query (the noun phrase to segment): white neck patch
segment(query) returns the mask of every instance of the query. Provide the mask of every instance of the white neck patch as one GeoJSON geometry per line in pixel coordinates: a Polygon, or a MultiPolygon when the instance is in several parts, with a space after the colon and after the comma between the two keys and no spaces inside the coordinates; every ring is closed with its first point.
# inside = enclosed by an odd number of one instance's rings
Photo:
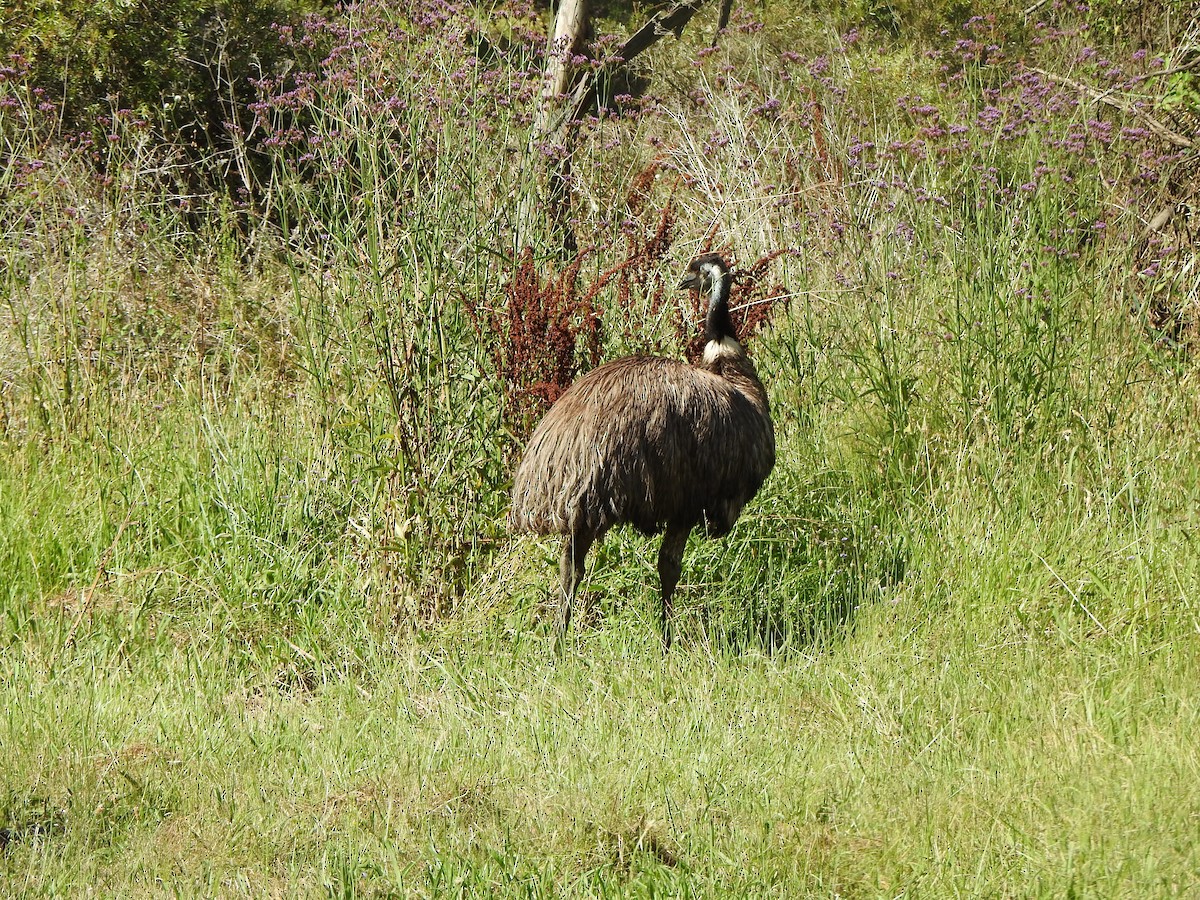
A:
{"type": "Polygon", "coordinates": [[[710,341],[706,344],[703,355],[703,363],[712,364],[723,357],[738,356],[743,355],[743,348],[737,340],[730,336],[726,336],[718,341],[710,341]]]}

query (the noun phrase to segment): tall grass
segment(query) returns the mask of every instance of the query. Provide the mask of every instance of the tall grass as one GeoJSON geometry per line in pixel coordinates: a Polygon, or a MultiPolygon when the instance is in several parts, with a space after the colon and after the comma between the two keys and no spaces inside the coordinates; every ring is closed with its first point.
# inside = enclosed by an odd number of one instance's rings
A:
{"type": "Polygon", "coordinates": [[[1193,251],[1145,232],[1146,220],[1195,163],[1142,125],[1160,78],[1187,46],[1136,48],[1092,33],[1097,14],[1055,6],[1042,24],[980,18],[934,42],[893,40],[829,12],[823,27],[737,18],[714,51],[696,36],[655,48],[650,91],[580,123],[570,221],[585,250],[562,261],[551,228],[513,221],[538,181],[529,143],[545,34],[530,9],[363,4],[280,33],[298,62],[286,79],[263,81],[243,138],[263,178],[247,196],[197,196],[160,124],[118,108],[83,137],[56,131],[54,103],[25,89],[18,66],[0,79],[3,257],[0,317],[0,746],[0,880],[16,894],[448,894],[1186,895],[1194,886],[1196,608],[1200,449],[1191,324],[1176,280],[1193,251]],[[645,350],[685,356],[698,322],[663,286],[699,248],[721,249],[737,263],[749,348],[769,389],[780,444],[777,469],[727,540],[690,545],[678,597],[682,642],[664,659],[656,639],[653,547],[634,535],[612,534],[597,554],[570,653],[549,652],[554,546],[503,532],[508,473],[538,407],[595,358],[645,350]],[[1181,325],[1168,334],[1151,310],[1166,302],[1181,325]],[[1099,105],[1074,82],[1122,100],[1099,105]]]}

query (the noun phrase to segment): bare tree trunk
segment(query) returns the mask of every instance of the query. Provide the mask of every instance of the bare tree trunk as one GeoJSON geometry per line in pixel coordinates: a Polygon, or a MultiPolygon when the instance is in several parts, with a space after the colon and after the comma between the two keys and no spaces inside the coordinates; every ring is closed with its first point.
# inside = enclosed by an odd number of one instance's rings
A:
{"type": "Polygon", "coordinates": [[[563,99],[570,91],[575,70],[572,60],[582,50],[589,30],[589,16],[587,0],[561,0],[556,16],[544,76],[544,83],[536,121],[534,125],[534,139],[543,140],[562,125],[563,121],[555,122],[555,114],[565,115],[563,99]]]}
{"type": "MultiPolygon", "coordinates": [[[[587,0],[561,0],[557,12],[544,75],[544,85],[530,138],[527,159],[540,160],[542,145],[550,145],[552,154],[543,165],[538,164],[537,182],[521,201],[516,228],[518,249],[529,244],[537,214],[539,197],[546,202],[544,213],[564,253],[570,255],[578,249],[570,218],[570,193],[571,159],[578,121],[587,113],[595,99],[596,87],[600,73],[591,68],[579,79],[572,58],[584,51],[590,24],[587,0]]],[[[614,68],[619,68],[669,33],[680,37],[685,26],[707,0],[679,0],[674,6],[653,16],[618,49],[614,68]]],[[[732,0],[723,0],[719,27],[726,25],[732,0]]]]}
{"type": "Polygon", "coordinates": [[[544,196],[546,217],[565,253],[574,253],[577,248],[575,236],[569,220],[569,181],[574,128],[568,118],[572,108],[565,99],[570,92],[575,73],[573,58],[583,50],[589,27],[588,0],[560,0],[548,51],[540,101],[531,132],[527,158],[534,161],[542,158],[542,145],[549,145],[554,156],[547,159],[544,171],[545,193],[542,193],[543,171],[540,165],[536,183],[523,199],[517,228],[519,245],[527,245],[536,214],[539,195],[544,196]]]}

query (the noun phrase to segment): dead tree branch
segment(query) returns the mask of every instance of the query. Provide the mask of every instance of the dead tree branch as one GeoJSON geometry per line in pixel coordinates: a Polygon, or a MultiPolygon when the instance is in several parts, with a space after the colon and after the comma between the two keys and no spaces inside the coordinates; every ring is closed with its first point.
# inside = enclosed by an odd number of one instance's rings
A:
{"type": "Polygon", "coordinates": [[[1198,145],[1195,141],[1167,127],[1153,116],[1101,91],[1075,80],[1034,67],[1028,67],[1032,71],[1054,82],[1071,88],[1090,97],[1093,101],[1101,103],[1122,111],[1143,122],[1150,131],[1173,145],[1184,148],[1193,149],[1198,145]]]}
{"type": "MultiPolygon", "coordinates": [[[[601,79],[611,75],[670,33],[680,38],[684,28],[708,0],[682,0],[672,7],[653,16],[621,45],[606,64],[590,68],[580,76],[575,75],[573,59],[580,52],[589,27],[587,0],[561,0],[555,23],[545,74],[541,101],[530,136],[529,157],[537,159],[539,144],[547,141],[557,156],[551,161],[539,180],[545,185],[544,199],[551,226],[568,254],[575,252],[576,243],[569,217],[569,190],[572,148],[579,123],[596,102],[601,79]]],[[[518,244],[526,244],[535,209],[536,197],[531,194],[521,204],[518,244]]]]}

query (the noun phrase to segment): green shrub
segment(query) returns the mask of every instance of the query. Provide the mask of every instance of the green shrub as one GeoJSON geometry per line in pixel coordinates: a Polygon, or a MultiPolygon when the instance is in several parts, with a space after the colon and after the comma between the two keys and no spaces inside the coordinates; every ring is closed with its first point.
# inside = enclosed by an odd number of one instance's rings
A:
{"type": "MultiPolygon", "coordinates": [[[[194,163],[216,150],[225,152],[236,146],[240,131],[248,126],[246,108],[255,98],[255,80],[290,69],[295,53],[281,42],[275,26],[298,22],[306,14],[326,6],[321,0],[165,0],[161,3],[124,3],[113,0],[12,0],[0,15],[0,58],[12,62],[43,102],[53,105],[58,127],[67,133],[90,132],[103,125],[117,110],[129,110],[162,126],[164,136],[191,150],[194,163]]],[[[245,169],[225,166],[233,175],[225,180],[231,188],[248,188],[245,169]]],[[[188,175],[208,174],[194,165],[188,175]]]]}

